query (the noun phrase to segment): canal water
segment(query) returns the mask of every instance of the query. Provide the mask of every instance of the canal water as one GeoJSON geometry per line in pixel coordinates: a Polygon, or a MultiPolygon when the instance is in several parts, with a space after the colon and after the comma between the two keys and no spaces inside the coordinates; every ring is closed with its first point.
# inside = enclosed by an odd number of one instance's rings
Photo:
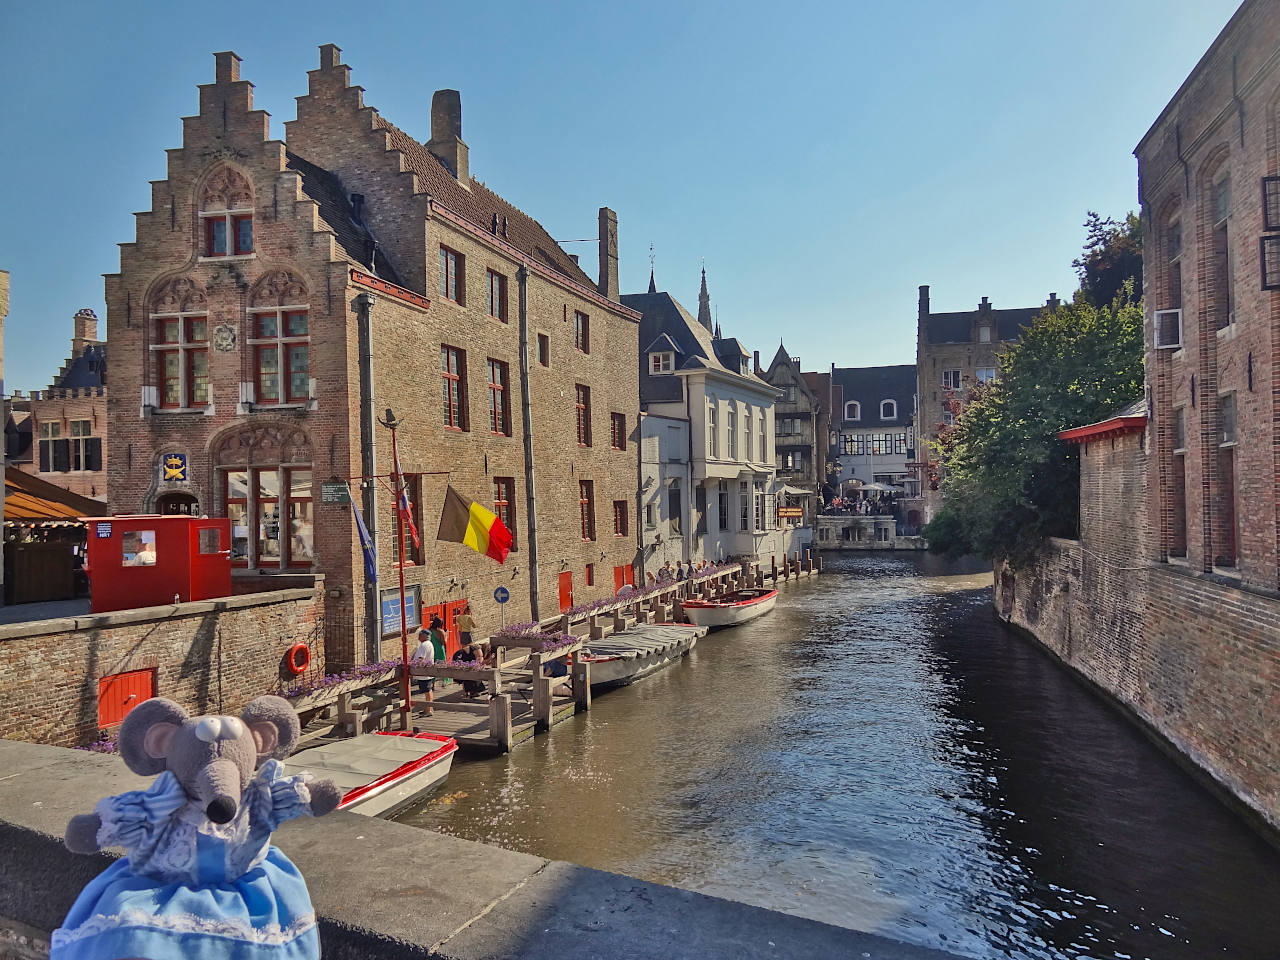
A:
{"type": "Polygon", "coordinates": [[[989,602],[990,573],[912,554],[862,554],[830,558],[823,577],[783,589],[776,611],[752,623],[703,638],[682,665],[594,700],[592,709],[503,757],[457,764],[441,792],[399,818],[404,822],[529,853],[640,877],[979,958],[1271,958],[1280,956],[1280,854],[1059,665],[993,620],[989,602]]]}

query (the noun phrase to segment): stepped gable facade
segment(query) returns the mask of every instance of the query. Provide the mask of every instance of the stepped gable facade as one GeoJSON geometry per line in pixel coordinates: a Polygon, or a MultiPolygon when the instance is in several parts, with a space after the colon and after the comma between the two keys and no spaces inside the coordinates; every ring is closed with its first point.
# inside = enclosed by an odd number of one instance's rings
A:
{"type": "Polygon", "coordinates": [[[6,464],[86,498],[105,500],[107,493],[107,344],[98,338],[98,319],[93,309],[83,308],[72,317],[71,351],[47,389],[24,395],[17,393],[5,399],[6,464]]]}
{"type": "Polygon", "coordinates": [[[629,358],[637,353],[637,315],[617,303],[617,221],[611,210],[600,209],[601,281],[593,282],[537,222],[471,178],[457,91],[437,91],[430,108],[431,140],[424,145],[365,105],[336,46],[325,44],[283,141],[270,139],[267,113],[257,109],[235,53],[217,53],[214,83],[201,84],[199,115],[183,118],[183,146],[169,150],[167,175],[152,184],[152,209],[137,215],[137,238],[121,247],[121,270],[107,277],[108,329],[116,364],[108,407],[113,445],[108,491],[113,513],[181,510],[232,518],[231,554],[238,582],[296,573],[325,575],[326,660],[334,667],[399,653],[398,613],[381,626],[397,580],[396,516],[385,478],[391,471],[390,432],[376,423],[390,409],[399,420],[399,454],[422,543],[408,539],[405,576],[415,615],[434,609],[449,619],[469,599],[481,630],[499,623],[494,587],[509,588],[508,621],[554,615],[561,606],[612,593],[612,569],[633,563],[637,549],[630,522],[636,487],[637,380],[629,358]],[[498,513],[514,533],[515,549],[504,566],[434,536],[447,483],[498,513]],[[367,583],[348,488],[376,542],[378,584],[367,583]],[[615,527],[614,507],[627,508],[615,527]]]}

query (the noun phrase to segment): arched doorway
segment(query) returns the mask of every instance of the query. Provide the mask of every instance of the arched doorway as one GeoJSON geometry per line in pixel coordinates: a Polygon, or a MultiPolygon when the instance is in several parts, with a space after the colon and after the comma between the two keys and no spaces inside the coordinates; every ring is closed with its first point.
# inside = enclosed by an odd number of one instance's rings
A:
{"type": "Polygon", "coordinates": [[[198,499],[189,493],[179,492],[169,492],[157,498],[157,512],[163,515],[179,515],[200,516],[198,499]]]}

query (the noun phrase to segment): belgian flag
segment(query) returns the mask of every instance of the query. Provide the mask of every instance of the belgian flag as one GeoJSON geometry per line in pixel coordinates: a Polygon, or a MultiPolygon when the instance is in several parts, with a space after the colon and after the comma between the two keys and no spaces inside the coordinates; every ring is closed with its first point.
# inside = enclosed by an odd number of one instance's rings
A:
{"type": "Polygon", "coordinates": [[[477,552],[488,556],[500,563],[504,563],[513,543],[512,534],[494,513],[480,504],[462,496],[450,485],[447,489],[441,516],[437,540],[464,544],[477,552]]]}

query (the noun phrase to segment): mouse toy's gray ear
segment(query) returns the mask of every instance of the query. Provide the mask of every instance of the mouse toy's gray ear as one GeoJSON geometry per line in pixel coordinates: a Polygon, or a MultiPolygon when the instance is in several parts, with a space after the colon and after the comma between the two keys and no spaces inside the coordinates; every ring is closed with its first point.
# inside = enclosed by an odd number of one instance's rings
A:
{"type": "Polygon", "coordinates": [[[299,720],[292,706],[283,698],[272,695],[264,695],[255,699],[244,708],[241,718],[253,735],[260,761],[272,756],[282,760],[289,755],[300,739],[301,733],[299,720]]]}
{"type": "Polygon", "coordinates": [[[153,698],[138,705],[123,719],[118,738],[118,750],[130,770],[140,775],[154,775],[165,771],[167,763],[166,755],[172,737],[188,718],[186,711],[175,702],[162,698],[153,698]]]}

